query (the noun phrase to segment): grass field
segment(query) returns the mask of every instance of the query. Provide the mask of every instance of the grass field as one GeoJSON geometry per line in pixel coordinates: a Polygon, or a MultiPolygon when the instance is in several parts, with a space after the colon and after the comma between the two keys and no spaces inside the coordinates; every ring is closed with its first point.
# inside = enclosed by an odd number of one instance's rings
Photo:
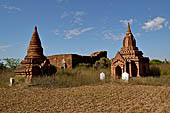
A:
{"type": "Polygon", "coordinates": [[[27,84],[23,83],[21,78],[16,78],[18,79],[14,86],[9,87],[9,78],[15,74],[9,70],[0,70],[0,112],[12,112],[10,113],[19,112],[63,112],[67,113],[72,112],[101,112],[124,113],[168,113],[170,110],[170,78],[169,69],[170,65],[162,65],[154,65],[154,70],[159,68],[160,76],[152,77],[138,78],[134,78],[130,79],[129,83],[124,83],[121,79],[114,80],[110,78],[110,69],[106,69],[98,70],[90,68],[78,68],[71,70],[65,70],[67,71],[60,70],[55,74],[51,76],[41,76],[33,78],[31,84],[27,84]],[[99,81],[99,73],[103,71],[106,75],[106,81],[99,81]]]}

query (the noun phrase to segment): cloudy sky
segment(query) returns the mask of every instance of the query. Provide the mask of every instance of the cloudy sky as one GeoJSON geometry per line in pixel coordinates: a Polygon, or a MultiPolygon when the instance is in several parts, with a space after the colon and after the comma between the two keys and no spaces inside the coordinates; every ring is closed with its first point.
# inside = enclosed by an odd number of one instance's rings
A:
{"type": "Polygon", "coordinates": [[[125,35],[127,27],[127,23],[130,22],[131,24],[131,29],[137,41],[137,46],[140,48],[138,49],[143,51],[144,55],[150,57],[150,59],[159,59],[164,60],[164,58],[170,59],[170,0],[0,0],[0,59],[10,57],[23,59],[26,54],[26,50],[33,32],[34,26],[37,25],[45,56],[46,55],[50,55],[72,53],[86,55],[88,55],[96,51],[104,50],[108,51],[108,57],[113,58],[118,50],[119,51],[122,46],[122,40],[125,35]]]}

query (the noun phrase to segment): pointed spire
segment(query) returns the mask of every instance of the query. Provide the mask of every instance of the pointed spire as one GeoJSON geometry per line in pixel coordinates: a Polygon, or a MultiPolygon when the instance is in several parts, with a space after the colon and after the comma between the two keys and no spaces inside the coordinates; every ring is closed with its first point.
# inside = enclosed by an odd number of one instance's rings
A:
{"type": "Polygon", "coordinates": [[[34,27],[34,32],[37,32],[37,26],[34,27]]]}
{"type": "Polygon", "coordinates": [[[38,36],[37,27],[36,25],[34,28],[33,36],[38,36]]]}
{"type": "Polygon", "coordinates": [[[31,39],[30,42],[27,53],[27,56],[32,56],[30,57],[36,56],[40,56],[38,57],[44,56],[43,53],[43,48],[42,48],[40,39],[38,33],[36,25],[34,28],[34,31],[31,39]]]}
{"type": "Polygon", "coordinates": [[[131,33],[130,24],[128,21],[128,26],[126,34],[127,34],[131,33]]]}

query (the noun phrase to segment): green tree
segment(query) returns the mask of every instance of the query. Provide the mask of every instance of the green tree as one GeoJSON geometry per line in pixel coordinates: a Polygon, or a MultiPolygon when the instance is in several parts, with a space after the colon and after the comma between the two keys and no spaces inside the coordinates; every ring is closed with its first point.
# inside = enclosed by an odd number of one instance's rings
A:
{"type": "Polygon", "coordinates": [[[97,69],[103,68],[106,68],[110,66],[110,60],[107,58],[103,57],[101,58],[99,59],[101,60],[96,61],[94,65],[92,66],[97,69]]]}
{"type": "Polygon", "coordinates": [[[157,59],[154,59],[149,62],[151,64],[162,64],[163,62],[157,59]]]}
{"type": "Polygon", "coordinates": [[[3,62],[2,63],[0,58],[0,60],[0,69],[5,69],[6,67],[6,66],[3,62]]]}
{"type": "Polygon", "coordinates": [[[18,66],[20,65],[20,59],[8,58],[6,58],[2,60],[6,61],[6,67],[9,67],[10,69],[14,69],[18,66]]]}

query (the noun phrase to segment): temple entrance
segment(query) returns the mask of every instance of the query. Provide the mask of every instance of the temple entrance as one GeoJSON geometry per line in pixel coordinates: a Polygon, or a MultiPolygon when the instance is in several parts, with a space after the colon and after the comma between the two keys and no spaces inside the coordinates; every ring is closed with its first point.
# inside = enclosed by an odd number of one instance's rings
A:
{"type": "Polygon", "coordinates": [[[120,79],[122,74],[122,70],[120,66],[117,66],[116,69],[116,76],[120,79]]]}
{"type": "Polygon", "coordinates": [[[137,67],[134,61],[132,61],[131,64],[131,69],[132,77],[137,77],[137,67]]]}
{"type": "Polygon", "coordinates": [[[126,62],[126,72],[129,73],[129,62],[126,62]]]}

